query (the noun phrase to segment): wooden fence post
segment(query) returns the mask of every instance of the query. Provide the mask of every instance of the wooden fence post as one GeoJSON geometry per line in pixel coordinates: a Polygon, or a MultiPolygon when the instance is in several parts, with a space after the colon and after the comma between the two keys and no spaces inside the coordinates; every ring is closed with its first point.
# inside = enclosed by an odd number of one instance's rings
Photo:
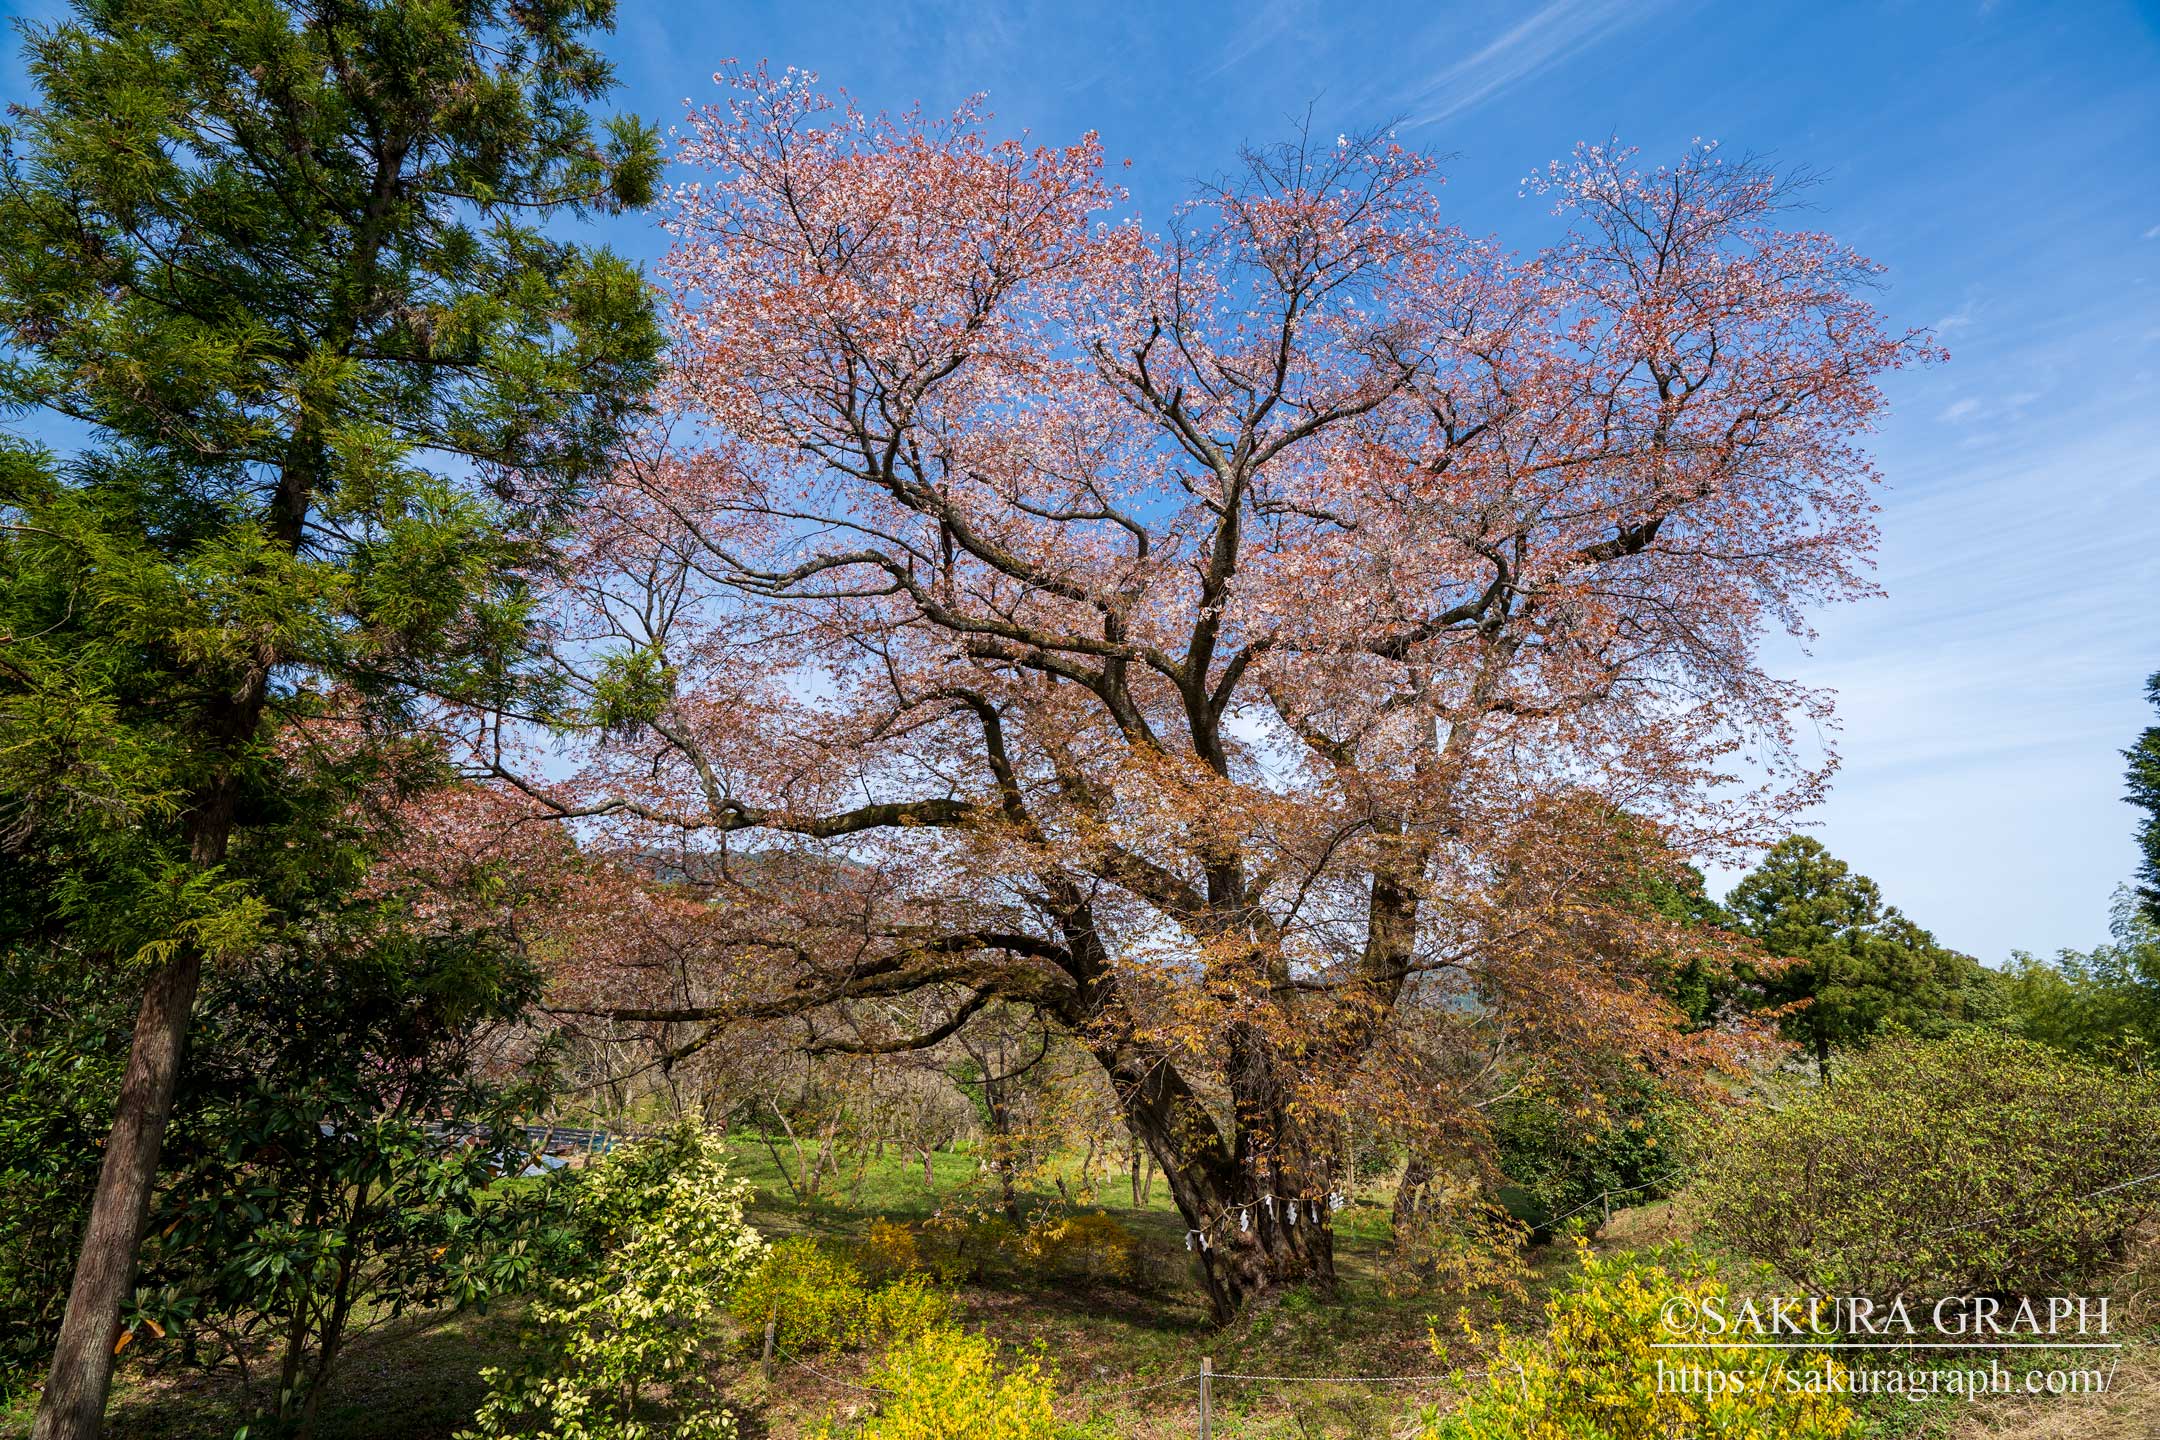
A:
{"type": "Polygon", "coordinates": [[[1211,1356],[1203,1356],[1200,1362],[1199,1378],[1199,1440],[1210,1440],[1210,1417],[1211,1381],[1213,1373],[1211,1356]]]}
{"type": "Polygon", "coordinates": [[[764,1375],[767,1379],[771,1377],[775,1347],[776,1320],[769,1319],[764,1329],[762,1358],[761,1364],[764,1375]]]}

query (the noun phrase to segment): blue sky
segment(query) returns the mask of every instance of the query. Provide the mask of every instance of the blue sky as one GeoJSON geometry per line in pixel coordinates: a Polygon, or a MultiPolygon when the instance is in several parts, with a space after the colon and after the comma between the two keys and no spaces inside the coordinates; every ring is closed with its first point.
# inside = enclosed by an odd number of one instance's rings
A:
{"type": "MultiPolygon", "coordinates": [[[[1240,141],[1279,138],[1310,103],[1323,133],[1399,119],[1409,140],[1452,155],[1447,195],[1464,226],[1531,247],[1552,235],[1543,206],[1519,196],[1519,179],[1582,140],[1616,135],[1658,161],[1700,136],[1824,173],[1810,218],[1889,265],[1883,304],[1899,322],[1934,326],[1953,354],[1948,364],[1892,380],[1893,413],[1873,445],[1886,476],[1879,599],[1823,615],[1808,654],[1777,646],[1778,668],[1841,693],[1843,767],[1816,833],[1946,941],[1988,960],[2103,939],[2110,895],[2136,864],[2118,752],[2149,719],[2141,681],[2160,666],[2160,110],[2160,6],[2111,3],[1780,3],[1743,6],[1642,0],[1344,5],[1272,0],[1248,5],[671,4],[621,0],[617,50],[627,106],[667,123],[714,94],[710,75],[726,57],[812,68],[874,109],[922,100],[934,110],[986,90],[1001,127],[1060,142],[1095,128],[1149,214],[1232,160],[1240,141]]],[[[660,248],[648,228],[614,225],[615,244],[648,257],[660,248]]],[[[4,98],[24,98],[13,55],[0,70],[4,98]]]]}

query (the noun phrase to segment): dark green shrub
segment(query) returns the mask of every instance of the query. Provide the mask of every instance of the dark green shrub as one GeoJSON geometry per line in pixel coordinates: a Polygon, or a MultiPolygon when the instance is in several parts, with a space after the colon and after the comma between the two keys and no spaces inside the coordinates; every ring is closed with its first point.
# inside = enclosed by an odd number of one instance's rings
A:
{"type": "Polygon", "coordinates": [[[547,1064],[511,1065],[502,1055],[506,1030],[539,995],[539,974],[522,954],[483,931],[424,932],[388,906],[374,913],[353,908],[325,918],[308,942],[264,951],[221,969],[204,984],[132,1304],[124,1314],[132,1344],[152,1358],[190,1363],[248,1347],[275,1347],[279,1357],[260,1398],[281,1426],[304,1433],[350,1333],[386,1316],[521,1293],[554,1268],[569,1243],[550,1189],[499,1184],[529,1163],[522,1117],[546,1111],[553,1077],[547,1064]]]}
{"type": "Polygon", "coordinates": [[[0,951],[0,1402],[36,1380],[47,1358],[62,1310],[125,1054],[136,997],[120,986],[34,946],[0,951]]]}
{"type": "Polygon", "coordinates": [[[2050,1048],[1986,1031],[1965,1031],[1937,1041],[1889,1039],[1864,1052],[1829,1086],[1809,1090],[1780,1109],[1756,1109],[1734,1117],[1699,1169],[1695,1189],[1707,1232],[1819,1293],[1876,1295],[2029,1294],[2077,1284],[2103,1271],[2133,1227],[2160,1208],[2160,1181],[2109,1189],[2160,1170],[2160,1082],[2076,1060],[2050,1048]]]}
{"type": "Polygon", "coordinates": [[[1556,1094],[1535,1094],[1505,1101],[1493,1109],[1492,1124],[1497,1164],[1525,1203],[1509,1205],[1519,1220],[1540,1229],[1559,1216],[1584,1215],[1594,1229],[1602,1214],[1596,1199],[1607,1192],[1616,1196],[1615,1207],[1642,1203],[1670,1192],[1681,1157],[1679,1107],[1652,1078],[1636,1073],[1613,1078],[1593,1103],[1572,1105],[1556,1094]]]}

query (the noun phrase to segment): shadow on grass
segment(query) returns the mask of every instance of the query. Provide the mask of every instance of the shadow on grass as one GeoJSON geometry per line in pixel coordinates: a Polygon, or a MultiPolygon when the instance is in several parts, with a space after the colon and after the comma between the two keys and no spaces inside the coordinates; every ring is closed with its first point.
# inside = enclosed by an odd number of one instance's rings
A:
{"type": "MultiPolygon", "coordinates": [[[[514,1360],[517,1323],[515,1308],[498,1307],[492,1310],[400,1317],[353,1341],[326,1389],[316,1431],[317,1440],[446,1440],[469,1423],[486,1390],[478,1377],[481,1367],[514,1360]]],[[[139,1366],[123,1371],[107,1411],[106,1434],[131,1440],[229,1440],[249,1419],[245,1390],[235,1373],[157,1372],[139,1366]]],[[[257,1375],[257,1393],[266,1395],[275,1378],[257,1375]]]]}

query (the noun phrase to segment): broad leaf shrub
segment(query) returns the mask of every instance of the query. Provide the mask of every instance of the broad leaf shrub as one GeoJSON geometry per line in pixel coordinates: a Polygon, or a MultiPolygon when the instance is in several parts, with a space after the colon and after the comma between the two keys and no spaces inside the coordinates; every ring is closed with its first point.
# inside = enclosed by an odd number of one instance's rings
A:
{"type": "Polygon", "coordinates": [[[925,1222],[921,1233],[933,1269],[944,1275],[980,1282],[995,1274],[1012,1272],[1024,1262],[1024,1229],[1002,1215],[956,1206],[925,1222]]]}
{"type": "Polygon", "coordinates": [[[1536,1206],[1530,1220],[1542,1229],[1562,1216],[1583,1215],[1592,1230],[1600,1223],[1599,1195],[1609,1192],[1625,1196],[1621,1204],[1638,1205],[1667,1194],[1681,1161],[1681,1102],[1651,1077],[1625,1071],[1609,1078],[1591,1103],[1573,1103],[1565,1096],[1535,1091],[1503,1101],[1490,1112],[1496,1163],[1508,1179],[1525,1191],[1536,1206]]]}
{"type": "Polygon", "coordinates": [[[952,1314],[952,1301],[946,1293],[933,1287],[927,1275],[909,1275],[890,1281],[869,1292],[865,1309],[865,1325],[870,1337],[886,1339],[911,1338],[948,1323],[952,1314]]]}
{"type": "Polygon", "coordinates": [[[548,1049],[514,1067],[489,1062],[501,1026],[513,1023],[540,994],[541,977],[520,952],[483,930],[431,933],[406,911],[332,907],[314,932],[225,962],[205,981],[176,1095],[175,1117],[123,1333],[146,1359],[195,1364],[275,1346],[277,1385],[249,1398],[277,1433],[309,1434],[352,1330],[385,1318],[448,1304],[482,1307],[562,1268],[561,1247],[583,1240],[565,1220],[572,1187],[501,1185],[500,1172],[525,1167],[521,1118],[546,1108],[554,1077],[548,1049]]]}
{"type": "Polygon", "coordinates": [[[856,1264],[805,1236],[773,1243],[733,1289],[728,1305],[739,1326],[758,1338],[768,1322],[774,1323],[776,1344],[789,1351],[840,1351],[883,1340],[911,1336],[947,1320],[952,1302],[922,1275],[904,1275],[873,1290],[856,1264]]]}
{"type": "Polygon", "coordinates": [[[1837,1390],[1845,1371],[1826,1351],[1801,1348],[1778,1350],[1720,1346],[1683,1350],[1655,1349],[1676,1335],[1667,1325],[1668,1307],[1697,1307],[1728,1292],[1697,1254],[1678,1249],[1655,1255],[1627,1252],[1600,1258],[1584,1245],[1578,1270],[1547,1305],[1548,1333],[1541,1338],[1500,1333],[1483,1388],[1452,1414],[1427,1421],[1418,1440],[1777,1440],[1839,1440],[1853,1427],[1854,1414],[1837,1390]],[[1722,1372],[1726,1378],[1712,1395],[1661,1379],[1660,1366],[1722,1372]]]}
{"type": "Polygon", "coordinates": [[[615,1150],[575,1179],[577,1218],[597,1258],[590,1267],[546,1280],[529,1311],[536,1328],[520,1369],[486,1368],[481,1373],[490,1390],[465,1437],[544,1437],[548,1440],[637,1440],[664,1434],[683,1440],[727,1440],[735,1434],[733,1417],[719,1408],[701,1356],[726,1328],[724,1296],[756,1263],[764,1246],[742,1217],[748,1186],[728,1176],[722,1142],[703,1128],[687,1127],[668,1137],[615,1150]],[[665,1386],[670,1417],[656,1424],[655,1390],[665,1386]]]}
{"type": "Polygon", "coordinates": [[[1708,1150],[1692,1192],[1706,1232],[1814,1292],[1871,1295],[2040,1294],[2090,1280],[2110,1266],[2132,1229],[2160,1208],[2160,1186],[2140,1185],[2096,1193],[2160,1169],[2160,1081],[2083,1062],[2051,1048],[1985,1031],[1965,1031],[1940,1040],[1881,1040],[1842,1069],[1828,1087],[1810,1088],[1779,1109],[1740,1112],[1708,1150]]]}
{"type": "Polygon", "coordinates": [[[1053,1410],[1053,1379],[1035,1358],[1001,1368],[994,1341],[944,1325],[896,1342],[870,1373],[868,1382],[884,1392],[873,1416],[857,1425],[843,1426],[830,1418],[813,1435],[813,1440],[1049,1440],[1058,1432],[1053,1410]]]}
{"type": "Polygon", "coordinates": [[[909,1275],[927,1276],[944,1285],[957,1284],[972,1272],[972,1267],[958,1254],[953,1232],[934,1219],[919,1226],[880,1218],[872,1219],[865,1237],[854,1245],[851,1255],[872,1284],[909,1275]]]}
{"type": "Polygon", "coordinates": [[[37,948],[0,949],[0,1406],[32,1386],[50,1353],[73,1271],[76,1244],[97,1175],[99,1147],[112,1113],[133,1013],[126,990],[37,948]]]}
{"type": "Polygon", "coordinates": [[[862,1272],[853,1264],[807,1237],[795,1237],[775,1242],[734,1289],[729,1304],[734,1317],[742,1327],[757,1333],[769,1321],[776,1325],[776,1341],[787,1350],[839,1350],[860,1344],[867,1334],[867,1291],[862,1272]]]}

